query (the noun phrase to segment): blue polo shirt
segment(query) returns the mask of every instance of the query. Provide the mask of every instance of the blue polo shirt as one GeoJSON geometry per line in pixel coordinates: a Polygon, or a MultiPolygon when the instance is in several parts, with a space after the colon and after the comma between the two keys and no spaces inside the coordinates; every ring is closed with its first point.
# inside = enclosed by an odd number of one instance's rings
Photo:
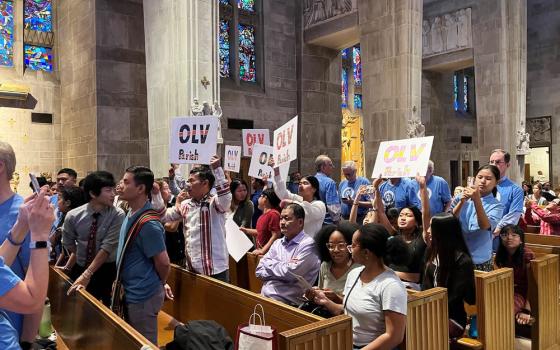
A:
{"type": "MultiPolygon", "coordinates": [[[[354,199],[357,192],[361,185],[370,186],[370,181],[363,177],[358,176],[355,181],[351,182],[347,180],[342,181],[339,185],[339,193],[341,198],[349,198],[354,199]]],[[[346,204],[341,201],[341,213],[344,219],[348,219],[350,214],[351,209],[351,205],[346,204]]],[[[358,209],[358,216],[364,216],[367,212],[369,208],[360,207],[358,209]]],[[[370,197],[366,194],[361,196],[360,201],[369,201],[370,197]]]]}
{"type": "MultiPolygon", "coordinates": [[[[125,292],[126,302],[134,304],[143,302],[147,300],[160,290],[162,283],[156,270],[152,258],[166,249],[165,242],[165,232],[162,224],[158,221],[149,221],[143,225],[140,231],[125,254],[123,264],[122,275],[122,282],[125,292]]],[[[147,202],[144,207],[136,212],[133,216],[127,215],[124,220],[121,228],[117,253],[117,257],[119,257],[124,245],[124,240],[131,226],[143,211],[151,208],[151,203],[147,202]]]]}
{"type": "Polygon", "coordinates": [[[420,210],[420,202],[418,198],[412,181],[408,178],[401,178],[395,186],[391,184],[390,180],[388,180],[381,185],[379,189],[383,202],[385,208],[394,207],[400,211],[403,208],[409,206],[417,206],[420,210]]]}
{"type": "MultiPolygon", "coordinates": [[[[503,206],[491,193],[481,198],[482,204],[486,214],[490,222],[491,226],[490,230],[486,230],[480,229],[474,204],[472,200],[466,201],[461,209],[459,218],[461,225],[463,235],[467,246],[471,254],[472,258],[474,264],[481,264],[489,261],[492,257],[492,234],[498,223],[502,217],[503,210],[503,206]]],[[[459,202],[459,195],[453,201],[454,204],[459,202]]]]}
{"type": "MultiPolygon", "coordinates": [[[[19,345],[19,335],[16,329],[12,325],[8,316],[4,311],[0,311],[0,348],[8,350],[17,349],[21,349],[19,345]]],[[[5,265],[3,257],[0,257],[0,297],[2,297],[17,285],[21,280],[10,268],[5,265]]]]}
{"type": "MultiPolygon", "coordinates": [[[[7,238],[8,232],[14,225],[18,216],[19,208],[23,203],[23,199],[19,194],[15,194],[3,203],[0,203],[0,245],[7,238]]],[[[14,261],[10,267],[15,274],[21,279],[25,278],[26,271],[30,260],[30,251],[29,246],[30,236],[28,233],[14,261]]],[[[20,335],[21,333],[23,320],[23,315],[7,311],[5,312],[16,330],[20,335]]]]}
{"type": "MultiPolygon", "coordinates": [[[[443,178],[438,176],[432,175],[427,183],[427,189],[429,198],[430,206],[430,216],[443,212],[445,208],[445,204],[451,201],[451,196],[449,186],[447,182],[443,178]]],[[[420,192],[419,185],[416,180],[412,180],[414,185],[414,191],[419,201],[421,202],[420,192]]]]}
{"type": "Polygon", "coordinates": [[[335,181],[326,175],[318,171],[315,175],[319,183],[319,193],[321,201],[325,203],[327,210],[325,215],[324,224],[332,224],[333,222],[330,214],[328,209],[330,205],[340,205],[340,199],[335,181]]]}

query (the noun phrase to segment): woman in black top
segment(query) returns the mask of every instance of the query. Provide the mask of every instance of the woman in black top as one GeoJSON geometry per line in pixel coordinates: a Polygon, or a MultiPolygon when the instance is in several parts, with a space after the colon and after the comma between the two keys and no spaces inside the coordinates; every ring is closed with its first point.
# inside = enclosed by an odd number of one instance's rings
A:
{"type": "Polygon", "coordinates": [[[417,176],[416,180],[420,186],[423,217],[423,234],[428,244],[422,287],[423,291],[435,287],[443,287],[448,289],[449,327],[451,338],[462,336],[467,322],[467,317],[464,307],[464,302],[473,305],[475,301],[474,265],[463,237],[459,219],[449,213],[437,213],[430,221],[430,207],[425,178],[417,176]]]}

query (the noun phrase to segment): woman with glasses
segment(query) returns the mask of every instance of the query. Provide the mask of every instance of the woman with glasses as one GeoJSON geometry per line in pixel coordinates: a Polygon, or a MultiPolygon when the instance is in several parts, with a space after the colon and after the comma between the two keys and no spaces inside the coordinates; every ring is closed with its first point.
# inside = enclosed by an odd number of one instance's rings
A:
{"type": "Polygon", "coordinates": [[[493,267],[492,256],[492,247],[493,233],[498,223],[502,217],[504,207],[496,197],[497,193],[497,183],[500,177],[499,169],[493,165],[484,165],[477,170],[474,186],[465,187],[463,192],[454,198],[451,208],[454,216],[458,218],[461,224],[462,233],[475,265],[475,269],[485,271],[491,271],[493,267]]]}
{"type": "Polygon", "coordinates": [[[524,232],[521,228],[515,225],[505,225],[500,232],[500,244],[497,251],[495,259],[495,264],[497,268],[507,267],[513,268],[514,274],[514,311],[516,323],[516,332],[518,335],[530,338],[530,330],[529,326],[535,321],[531,314],[531,310],[528,298],[528,270],[530,265],[530,261],[535,258],[535,254],[525,246],[524,232]]]}
{"type": "Polygon", "coordinates": [[[317,234],[315,239],[321,262],[319,277],[318,286],[313,289],[306,292],[306,296],[309,300],[313,300],[316,290],[320,290],[324,292],[325,296],[338,303],[342,303],[342,295],[348,274],[352,270],[360,266],[352,260],[351,252],[347,248],[352,242],[352,235],[359,227],[359,225],[347,221],[343,221],[337,225],[328,225],[323,227],[317,234]]]}
{"type": "Polygon", "coordinates": [[[401,343],[404,337],[406,322],[407,300],[407,293],[404,285],[394,271],[387,266],[391,263],[400,264],[407,256],[402,254],[403,247],[406,251],[406,245],[399,239],[391,237],[384,226],[377,224],[365,224],[353,234],[351,247],[353,261],[364,266],[350,271],[347,278],[343,293],[344,298],[342,303],[337,303],[328,298],[323,291],[317,291],[314,302],[327,308],[332,314],[337,315],[344,313],[352,317],[353,337],[354,349],[393,349],[401,343]]]}

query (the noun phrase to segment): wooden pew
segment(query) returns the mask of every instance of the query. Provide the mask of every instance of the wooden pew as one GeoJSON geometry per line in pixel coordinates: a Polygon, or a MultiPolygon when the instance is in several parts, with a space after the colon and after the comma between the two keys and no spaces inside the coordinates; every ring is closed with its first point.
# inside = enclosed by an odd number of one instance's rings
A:
{"type": "Polygon", "coordinates": [[[531,261],[529,277],[529,298],[532,314],[537,319],[531,330],[532,346],[532,350],[556,350],[560,349],[560,323],[559,319],[560,315],[559,294],[559,259],[558,255],[546,254],[548,255],[540,255],[531,261]]]}
{"type": "Polygon", "coordinates": [[[262,286],[262,281],[258,278],[256,276],[255,272],[258,264],[260,260],[259,256],[251,254],[246,254],[247,266],[247,273],[248,287],[247,289],[255,293],[260,293],[262,286]]]}
{"type": "Polygon", "coordinates": [[[560,236],[552,235],[545,235],[530,233],[525,233],[525,243],[528,244],[547,245],[560,247],[560,236]]]}
{"type": "Polygon", "coordinates": [[[168,282],[174,292],[175,298],[174,302],[167,301],[164,305],[163,311],[178,320],[185,323],[189,321],[202,319],[213,320],[224,326],[231,336],[235,337],[238,325],[247,322],[256,304],[260,304],[264,307],[266,323],[275,326],[278,332],[278,350],[298,349],[315,350],[352,350],[352,332],[351,317],[342,315],[329,319],[325,319],[243,289],[205,276],[193,274],[173,264],[168,282]]]}
{"type": "Polygon", "coordinates": [[[87,350],[92,349],[124,349],[137,350],[158,349],[158,348],[92,296],[84,290],[69,296],[65,295],[71,284],[67,276],[51,267],[50,269],[48,295],[51,305],[51,315],[52,323],[62,343],[69,349],[87,350]]]}

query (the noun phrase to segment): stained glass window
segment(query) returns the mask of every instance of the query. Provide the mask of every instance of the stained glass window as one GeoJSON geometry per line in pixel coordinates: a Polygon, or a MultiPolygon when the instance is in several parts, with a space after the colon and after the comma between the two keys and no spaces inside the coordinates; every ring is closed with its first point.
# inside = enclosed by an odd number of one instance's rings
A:
{"type": "Polygon", "coordinates": [[[254,5],[255,1],[253,0],[237,0],[237,2],[238,8],[244,10],[252,12],[254,11],[254,5]]]}
{"type": "Polygon", "coordinates": [[[227,5],[229,5],[229,0],[219,0],[220,4],[227,5]]]}
{"type": "Polygon", "coordinates": [[[220,69],[220,77],[230,77],[230,51],[229,30],[230,28],[229,21],[225,20],[220,20],[219,41],[219,47],[220,69]]]}
{"type": "Polygon", "coordinates": [[[459,94],[458,79],[458,75],[456,72],[453,76],[453,92],[454,100],[453,107],[454,105],[454,110],[457,111],[459,110],[459,94]]]}
{"type": "Polygon", "coordinates": [[[249,82],[256,82],[256,75],[255,36],[255,31],[253,26],[250,25],[238,24],[239,38],[239,75],[241,80],[249,82]]]}
{"type": "Polygon", "coordinates": [[[24,23],[25,29],[27,29],[44,32],[52,32],[52,5],[51,0],[25,0],[24,23]]]}
{"type": "Polygon", "coordinates": [[[466,112],[468,111],[468,80],[466,75],[464,75],[463,78],[463,111],[466,112]]]}
{"type": "Polygon", "coordinates": [[[26,67],[33,70],[41,70],[49,72],[53,71],[52,70],[52,50],[49,48],[37,46],[29,45],[24,45],[24,58],[26,67]]]}
{"type": "Polygon", "coordinates": [[[358,46],[354,46],[353,49],[353,70],[354,82],[356,86],[361,86],[362,84],[362,69],[361,62],[360,47],[358,46]]]}
{"type": "Polygon", "coordinates": [[[362,109],[362,95],[360,94],[354,94],[354,108],[357,109],[362,109]]]}
{"type": "Polygon", "coordinates": [[[348,74],[346,70],[347,69],[342,69],[341,78],[341,98],[342,100],[341,107],[344,108],[348,107],[348,74]]]}
{"type": "Polygon", "coordinates": [[[346,48],[346,49],[341,50],[341,53],[342,59],[346,59],[350,56],[349,55],[350,48],[346,48]]]}
{"type": "Polygon", "coordinates": [[[13,34],[14,30],[13,15],[13,3],[10,1],[0,1],[0,66],[13,66],[13,34]]]}

